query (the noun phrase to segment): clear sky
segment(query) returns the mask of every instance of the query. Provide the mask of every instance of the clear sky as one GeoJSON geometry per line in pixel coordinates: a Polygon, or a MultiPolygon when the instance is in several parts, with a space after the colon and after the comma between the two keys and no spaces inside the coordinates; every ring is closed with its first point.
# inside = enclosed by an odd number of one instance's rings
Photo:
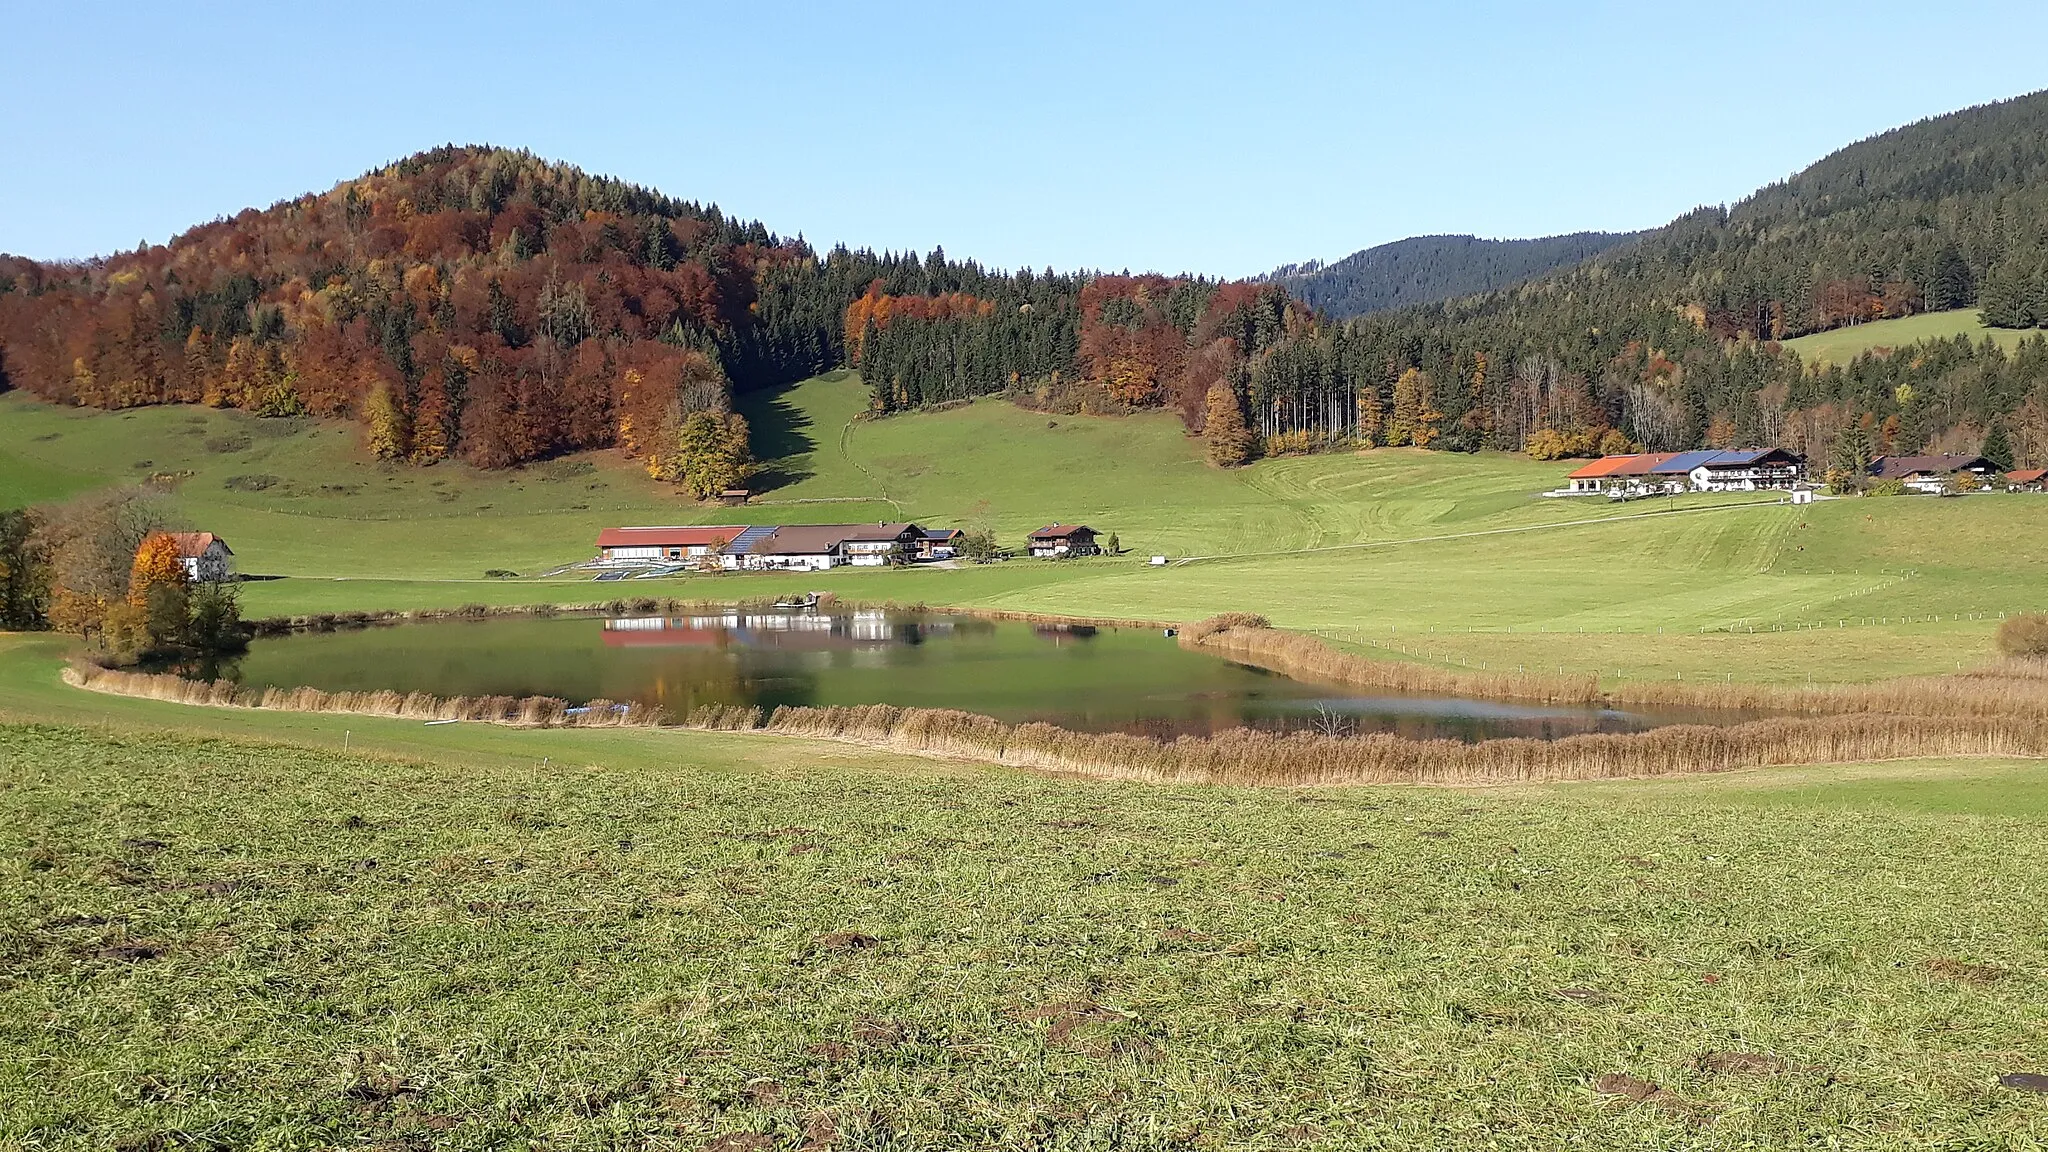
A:
{"type": "Polygon", "coordinates": [[[434,144],[484,142],[521,148],[719,206],[817,244],[946,251],[1001,266],[1189,271],[1235,276],[1433,231],[1503,236],[1654,226],[1698,204],[1731,201],[1857,138],[1926,116],[2048,86],[2048,4],[2039,0],[1663,3],[988,3],[984,2],[565,4],[106,4],[0,0],[0,250],[44,258],[85,256],[160,241],[197,222],[317,189],[434,144]]]}

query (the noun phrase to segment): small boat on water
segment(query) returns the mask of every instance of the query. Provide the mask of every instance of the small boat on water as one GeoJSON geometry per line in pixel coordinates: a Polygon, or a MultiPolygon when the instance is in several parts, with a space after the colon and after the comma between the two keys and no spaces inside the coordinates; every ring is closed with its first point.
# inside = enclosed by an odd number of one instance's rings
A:
{"type": "Polygon", "coordinates": [[[821,601],[821,593],[811,592],[800,598],[785,599],[774,602],[773,607],[778,610],[802,610],[816,608],[821,601]]]}

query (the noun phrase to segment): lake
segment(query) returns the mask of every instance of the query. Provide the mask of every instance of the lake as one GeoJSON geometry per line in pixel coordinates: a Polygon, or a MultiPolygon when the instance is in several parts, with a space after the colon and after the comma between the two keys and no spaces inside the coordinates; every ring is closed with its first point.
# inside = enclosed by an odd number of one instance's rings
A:
{"type": "Polygon", "coordinates": [[[892,611],[734,611],[687,616],[608,618],[573,616],[431,622],[261,639],[220,673],[248,686],[420,692],[438,695],[546,695],[579,703],[598,698],[661,705],[677,718],[706,703],[763,706],[873,704],[960,709],[1012,722],[1043,721],[1080,731],[1117,731],[1166,738],[1243,726],[1274,730],[1334,730],[1468,741],[1507,736],[1550,738],[1589,732],[1632,732],[1670,723],[1727,722],[1735,718],[1521,704],[1451,697],[1401,695],[1298,680],[1187,649],[1157,630],[1044,624],[892,611]]]}

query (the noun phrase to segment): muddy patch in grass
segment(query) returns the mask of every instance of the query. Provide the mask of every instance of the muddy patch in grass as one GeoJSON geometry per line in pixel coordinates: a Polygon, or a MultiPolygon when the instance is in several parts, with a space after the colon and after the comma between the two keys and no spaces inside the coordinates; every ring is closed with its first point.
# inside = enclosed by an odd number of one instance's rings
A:
{"type": "Polygon", "coordinates": [[[1690,1113],[1694,1107],[1692,1103],[1650,1081],[1624,1073],[1605,1073],[1594,1079],[1593,1090],[1604,1097],[1636,1103],[1644,1103],[1676,1113],[1690,1113]]]}
{"type": "Polygon", "coordinates": [[[2027,1072],[2016,1072],[2000,1075],[1999,1080],[2000,1085],[2007,1088],[2039,1094],[2048,1095],[2048,1074],[2027,1072]]]}
{"type": "Polygon", "coordinates": [[[1143,1058],[1156,1054],[1157,1048],[1142,1036],[1131,1033],[1127,1027],[1131,1019],[1129,1014],[1104,1006],[1091,1000],[1074,1000],[1048,1003],[1020,1010],[1016,1016],[1023,1022],[1045,1024],[1046,1043],[1051,1047],[1097,1057],[1113,1056],[1143,1058]]]}
{"type": "Polygon", "coordinates": [[[821,936],[814,943],[814,947],[818,950],[831,953],[848,954],[869,951],[878,946],[880,942],[877,937],[858,931],[840,931],[821,936]]]}
{"type": "Polygon", "coordinates": [[[141,962],[160,958],[165,954],[165,950],[161,945],[143,941],[131,941],[105,945],[96,950],[95,956],[102,959],[130,962],[141,962]]]}
{"type": "Polygon", "coordinates": [[[1964,983],[1981,986],[1993,983],[2007,975],[2006,970],[1993,966],[1971,963],[1947,957],[1935,957],[1926,961],[1923,966],[1926,971],[1934,975],[1964,983]]]}
{"type": "Polygon", "coordinates": [[[1784,1071],[1785,1062],[1768,1054],[1740,1051],[1711,1051],[1701,1055],[1695,1062],[1695,1068],[1704,1073],[1722,1075],[1769,1075],[1784,1071]]]}

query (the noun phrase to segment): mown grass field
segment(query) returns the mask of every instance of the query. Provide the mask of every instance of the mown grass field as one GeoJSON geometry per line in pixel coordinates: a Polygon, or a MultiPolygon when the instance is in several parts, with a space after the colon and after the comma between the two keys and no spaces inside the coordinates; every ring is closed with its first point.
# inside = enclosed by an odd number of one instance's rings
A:
{"type": "Polygon", "coordinates": [[[173,474],[181,520],[228,536],[245,572],[285,577],[244,586],[252,614],[604,601],[621,595],[730,600],[818,588],[866,599],[1172,621],[1246,609],[1374,654],[1456,665],[1536,667],[1627,676],[1850,680],[1953,669],[1987,659],[1998,613],[2048,608],[2048,500],[2028,496],[1868,499],[1794,507],[1737,495],[1631,503],[1537,499],[1570,464],[1396,450],[1271,460],[1231,473],[1210,468],[1168,415],[1114,419],[1044,416],[992,400],[949,411],[856,422],[866,395],[856,377],[837,372],[774,395],[744,397],[773,486],[753,508],[708,508],[680,500],[607,453],[492,475],[451,464],[416,470],[367,462],[350,427],[186,408],[91,414],[0,396],[0,490],[21,501],[154,474],[173,474]],[[617,523],[829,521],[888,517],[942,526],[990,525],[1011,541],[1048,520],[1084,521],[1121,537],[1127,556],[1066,564],[1020,562],[968,570],[694,577],[612,584],[532,575],[589,556],[597,529],[617,523]],[[520,580],[485,580],[494,567],[528,574],[520,580]],[[1163,569],[1144,562],[1155,553],[1178,561],[1163,569]]]}
{"type": "Polygon", "coordinates": [[[652,732],[541,732],[193,709],[128,700],[82,701],[52,685],[49,642],[9,640],[0,715],[93,716],[92,728],[0,724],[0,1050],[0,1146],[63,1149],[167,1147],[934,1148],[2031,1148],[2048,1138],[2041,1097],[1999,1083],[2012,1072],[2048,1071],[2040,904],[2048,874],[2044,768],[2011,762],[1919,763],[1506,791],[1161,789],[1049,779],[774,738],[652,732]]]}
{"type": "Polygon", "coordinates": [[[1974,342],[1990,338],[2009,351],[2036,332],[1985,327],[1978,309],[1962,309],[1866,323],[1788,340],[1784,346],[1794,351],[1808,364],[1823,361],[1846,366],[1858,356],[1873,349],[1900,349],[1923,340],[1968,335],[1974,342]]]}

